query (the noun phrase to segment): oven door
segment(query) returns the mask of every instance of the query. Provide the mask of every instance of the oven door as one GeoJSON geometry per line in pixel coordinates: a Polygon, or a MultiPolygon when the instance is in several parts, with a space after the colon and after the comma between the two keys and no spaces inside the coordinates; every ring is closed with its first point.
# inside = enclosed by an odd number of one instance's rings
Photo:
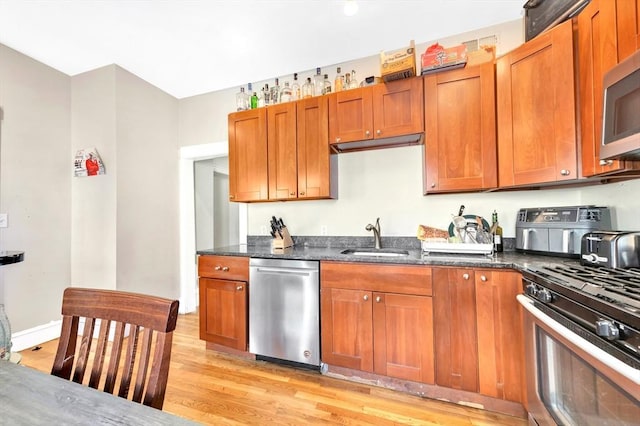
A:
{"type": "Polygon", "coordinates": [[[518,300],[524,308],[524,331],[527,383],[527,408],[529,412],[529,422],[533,425],[637,425],[640,418],[640,403],[638,399],[640,384],[640,371],[620,361],[573,332],[534,306],[533,300],[523,295],[517,295],[518,300]]]}

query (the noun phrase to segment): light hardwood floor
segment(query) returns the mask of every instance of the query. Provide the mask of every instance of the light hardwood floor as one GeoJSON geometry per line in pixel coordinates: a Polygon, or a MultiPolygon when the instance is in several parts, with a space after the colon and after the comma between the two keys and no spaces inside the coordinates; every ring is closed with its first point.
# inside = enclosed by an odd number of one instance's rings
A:
{"type": "MultiPolygon", "coordinates": [[[[526,420],[424,398],[372,386],[345,381],[321,375],[317,372],[297,369],[264,362],[243,359],[205,349],[205,343],[198,338],[198,314],[187,314],[179,317],[174,337],[170,375],[163,410],[204,424],[225,425],[290,425],[313,424],[376,425],[511,425],[526,426],[526,420]]],[[[49,373],[52,365],[57,344],[56,340],[43,344],[39,350],[28,349],[21,352],[23,365],[49,373]]]]}

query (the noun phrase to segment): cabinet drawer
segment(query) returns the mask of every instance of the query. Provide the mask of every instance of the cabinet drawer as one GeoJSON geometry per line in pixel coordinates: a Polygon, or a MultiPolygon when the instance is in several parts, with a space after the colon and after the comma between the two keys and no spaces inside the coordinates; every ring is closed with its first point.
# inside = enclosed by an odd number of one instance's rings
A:
{"type": "Polygon", "coordinates": [[[321,286],[328,288],[354,289],[392,293],[430,296],[432,292],[432,273],[430,267],[411,265],[388,265],[365,263],[331,262],[321,262],[321,286]]]}
{"type": "Polygon", "coordinates": [[[200,255],[198,261],[198,275],[201,277],[215,278],[229,280],[248,281],[249,277],[249,257],[216,256],[200,255]]]}

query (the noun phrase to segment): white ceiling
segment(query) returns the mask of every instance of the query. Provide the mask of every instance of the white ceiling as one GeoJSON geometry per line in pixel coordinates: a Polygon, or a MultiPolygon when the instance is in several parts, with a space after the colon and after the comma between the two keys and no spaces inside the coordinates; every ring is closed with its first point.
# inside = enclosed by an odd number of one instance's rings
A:
{"type": "Polygon", "coordinates": [[[349,18],[342,13],[345,0],[45,0],[0,0],[0,42],[69,75],[73,75],[115,63],[178,98],[186,97],[241,85],[351,60],[406,46],[411,38],[420,43],[519,18],[525,0],[358,0],[359,13],[349,18]]]}

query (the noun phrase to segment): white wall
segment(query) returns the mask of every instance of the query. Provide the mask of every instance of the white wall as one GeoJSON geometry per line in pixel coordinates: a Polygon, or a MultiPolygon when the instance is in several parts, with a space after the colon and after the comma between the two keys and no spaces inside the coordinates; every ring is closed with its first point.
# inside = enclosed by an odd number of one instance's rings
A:
{"type": "Polygon", "coordinates": [[[0,249],[25,251],[25,262],[0,267],[0,299],[4,301],[14,332],[60,318],[60,303],[63,289],[70,285],[71,184],[73,162],[70,153],[70,81],[69,77],[22,54],[0,44],[0,107],[3,113],[0,131],[0,211],[8,214],[8,228],[0,229],[0,249]]]}

